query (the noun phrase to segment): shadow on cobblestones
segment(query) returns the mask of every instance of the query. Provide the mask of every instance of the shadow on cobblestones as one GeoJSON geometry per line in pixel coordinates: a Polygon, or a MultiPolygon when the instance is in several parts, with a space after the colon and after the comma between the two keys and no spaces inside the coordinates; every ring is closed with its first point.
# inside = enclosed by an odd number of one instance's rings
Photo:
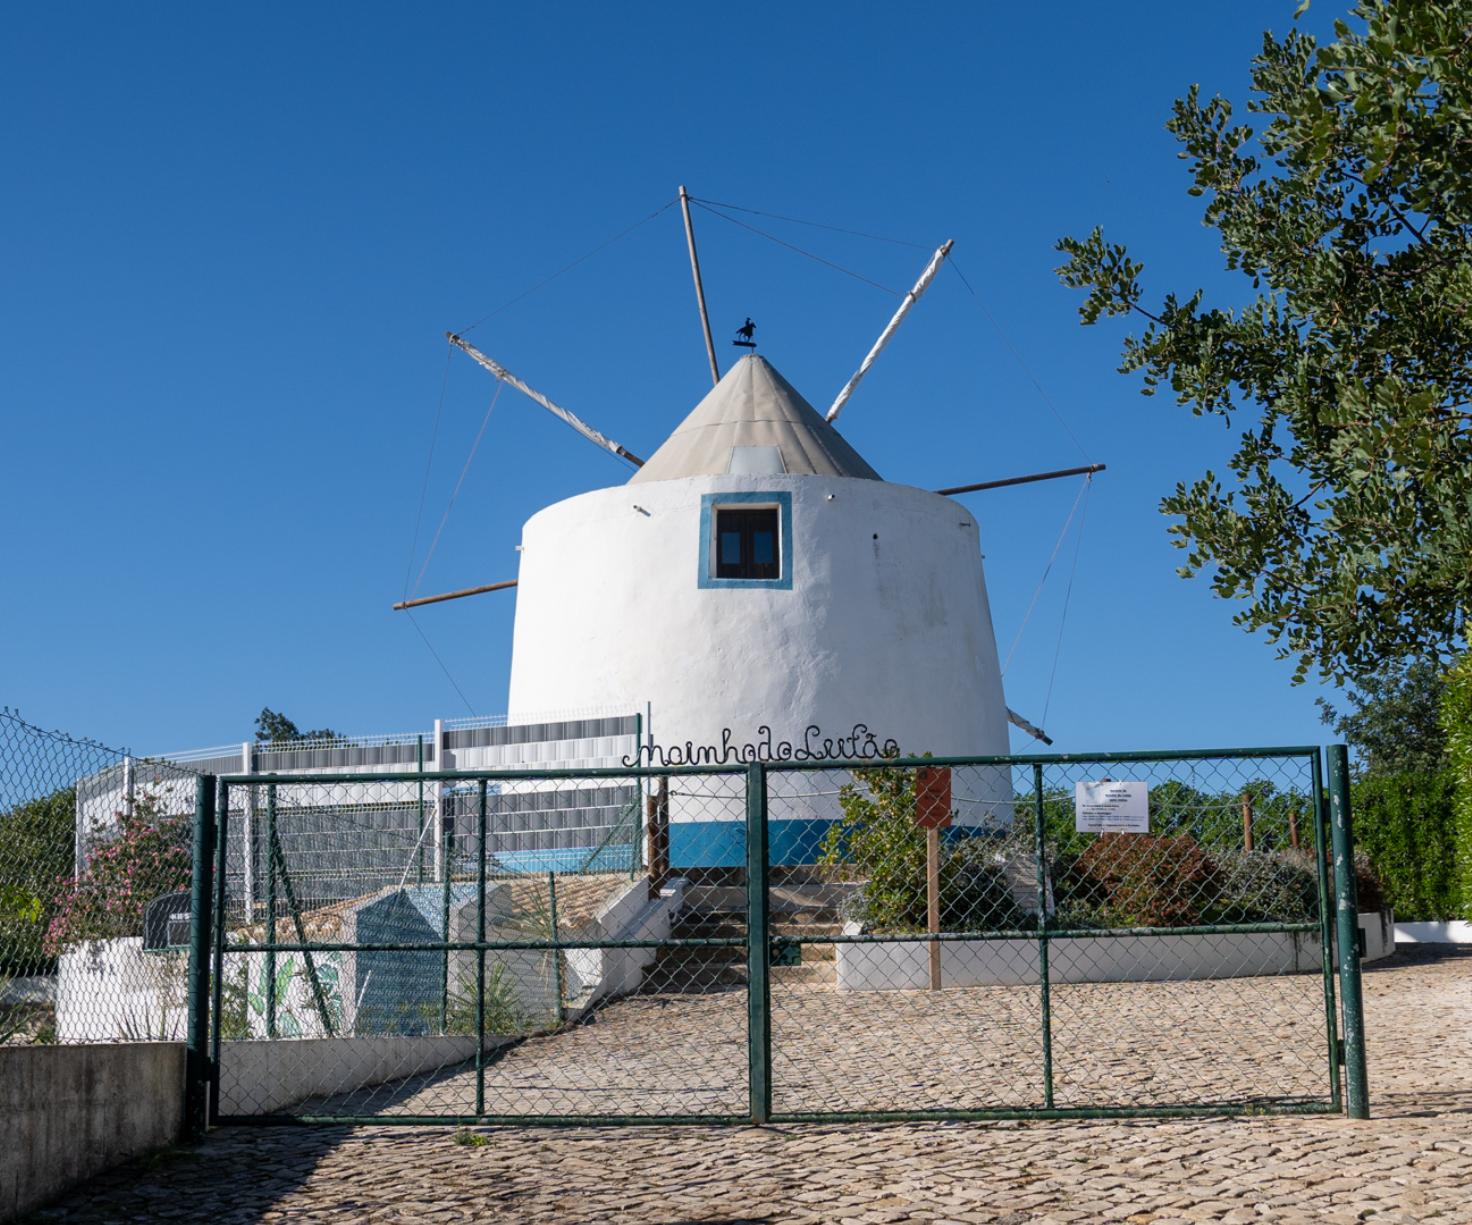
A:
{"type": "Polygon", "coordinates": [[[23,1218],[23,1222],[144,1220],[209,1221],[214,1225],[263,1220],[285,1197],[291,1197],[308,1184],[321,1161],[351,1139],[354,1129],[346,1127],[271,1129],[225,1128],[211,1134],[202,1144],[161,1150],[125,1164],[88,1182],[75,1199],[64,1199],[23,1218]]]}
{"type": "Polygon", "coordinates": [[[1441,963],[1472,962],[1472,945],[1464,945],[1429,943],[1398,943],[1394,954],[1376,961],[1363,963],[1362,975],[1366,977],[1374,975],[1391,974],[1411,966],[1427,966],[1441,963]]]}
{"type": "Polygon", "coordinates": [[[1472,949],[1414,945],[1367,969],[1365,987],[1373,1118],[1363,1123],[1331,1117],[769,1127],[483,1128],[484,1146],[457,1146],[452,1128],[227,1128],[184,1156],[128,1166],[93,1180],[34,1219],[71,1222],[136,1221],[276,1222],[401,1221],[698,1222],[715,1225],[749,1222],[1068,1222],[1136,1219],[1159,1225],[1213,1221],[1448,1223],[1472,1221],[1472,1142],[1466,1120],[1472,1098],[1472,1047],[1458,1031],[1472,1015],[1472,949]]]}

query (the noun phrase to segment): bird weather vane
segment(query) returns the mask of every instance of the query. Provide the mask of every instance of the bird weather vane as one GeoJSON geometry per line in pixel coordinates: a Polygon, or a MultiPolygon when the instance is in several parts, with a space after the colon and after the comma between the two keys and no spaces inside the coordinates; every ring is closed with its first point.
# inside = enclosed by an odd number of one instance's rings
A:
{"type": "Polygon", "coordinates": [[[754,339],[755,325],[753,320],[748,316],[743,324],[736,332],[737,339],[730,342],[735,346],[753,350],[757,347],[754,339]]]}

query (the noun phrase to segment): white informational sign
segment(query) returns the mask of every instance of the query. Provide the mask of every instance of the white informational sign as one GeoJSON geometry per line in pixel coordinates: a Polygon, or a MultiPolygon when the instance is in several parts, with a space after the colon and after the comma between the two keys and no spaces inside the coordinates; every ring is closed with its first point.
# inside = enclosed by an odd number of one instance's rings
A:
{"type": "Polygon", "coordinates": [[[1144,781],[1118,781],[1104,780],[1095,782],[1080,781],[1076,783],[1075,811],[1077,832],[1088,833],[1149,833],[1148,786],[1144,781]]]}

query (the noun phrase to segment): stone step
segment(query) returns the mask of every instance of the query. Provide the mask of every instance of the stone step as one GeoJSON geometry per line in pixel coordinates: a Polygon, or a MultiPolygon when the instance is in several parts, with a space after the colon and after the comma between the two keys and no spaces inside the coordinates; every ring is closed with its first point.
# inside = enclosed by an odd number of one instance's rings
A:
{"type": "MultiPolygon", "coordinates": [[[[775,881],[769,886],[768,907],[771,918],[826,921],[835,921],[858,886],[852,883],[811,880],[797,880],[782,882],[775,881]]],[[[745,913],[748,899],[746,885],[722,884],[691,884],[686,891],[686,907],[708,912],[745,913]]]]}
{"type": "Polygon", "coordinates": [[[697,993],[715,989],[726,989],[746,983],[745,948],[712,946],[662,949],[653,965],[646,970],[640,989],[641,993],[697,993]]]}
{"type": "Polygon", "coordinates": [[[842,934],[844,923],[836,921],[773,921],[770,926],[774,934],[805,937],[833,936],[842,934]]]}
{"type": "Polygon", "coordinates": [[[745,964],[747,951],[744,946],[687,946],[661,949],[655,961],[660,963],[683,964],[745,964]]]}
{"type": "Polygon", "coordinates": [[[831,984],[836,983],[836,964],[831,960],[810,962],[805,959],[802,965],[794,966],[772,966],[769,971],[771,984],[775,987],[782,986],[831,984]]]}

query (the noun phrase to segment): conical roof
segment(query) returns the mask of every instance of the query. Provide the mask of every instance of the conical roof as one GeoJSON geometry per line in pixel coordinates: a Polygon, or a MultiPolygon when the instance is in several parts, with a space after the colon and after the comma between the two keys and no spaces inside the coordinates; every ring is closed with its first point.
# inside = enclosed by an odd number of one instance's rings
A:
{"type": "Polygon", "coordinates": [[[875,471],[769,362],[754,354],[740,358],[628,482],[637,483],[732,473],[762,475],[785,473],[881,479],[875,471]]]}

